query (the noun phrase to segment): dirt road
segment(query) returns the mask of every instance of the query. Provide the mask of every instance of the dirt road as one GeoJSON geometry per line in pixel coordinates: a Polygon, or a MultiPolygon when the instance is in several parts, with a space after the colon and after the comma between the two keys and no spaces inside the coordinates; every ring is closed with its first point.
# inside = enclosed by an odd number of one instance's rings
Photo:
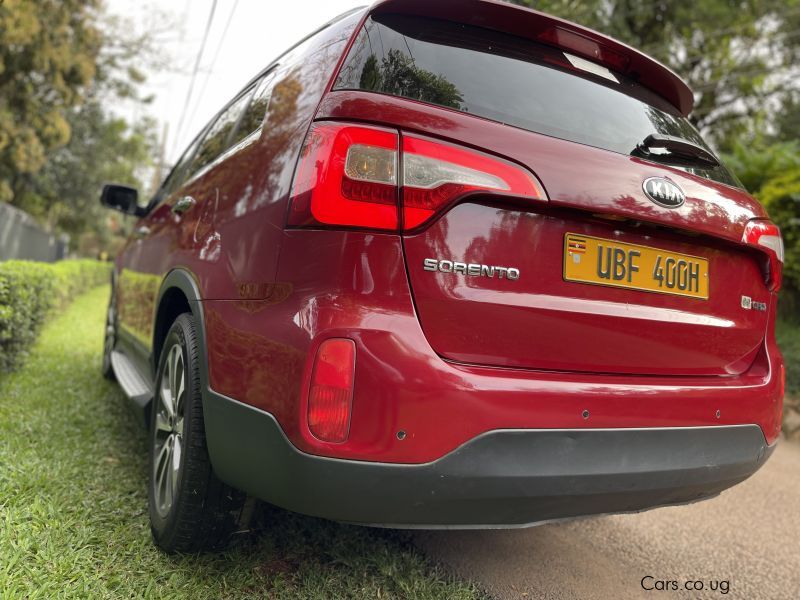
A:
{"type": "Polygon", "coordinates": [[[423,532],[416,536],[417,545],[435,561],[463,577],[473,581],[492,596],[501,599],[607,599],[650,598],[659,600],[689,598],[800,599],[800,444],[782,441],[768,463],[753,477],[712,500],[686,506],[659,509],[642,514],[600,517],[518,530],[497,531],[423,532]]]}

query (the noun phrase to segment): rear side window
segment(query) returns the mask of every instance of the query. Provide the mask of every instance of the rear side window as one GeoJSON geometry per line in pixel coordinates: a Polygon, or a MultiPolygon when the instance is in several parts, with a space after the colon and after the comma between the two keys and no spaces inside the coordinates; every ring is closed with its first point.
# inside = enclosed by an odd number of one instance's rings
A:
{"type": "Polygon", "coordinates": [[[191,167],[191,172],[195,173],[212,162],[221,154],[231,146],[234,139],[239,121],[245,110],[253,93],[252,87],[237,98],[229,107],[222,112],[204,136],[191,167]]]}
{"type": "Polygon", "coordinates": [[[253,96],[242,116],[234,144],[238,143],[253,133],[261,128],[268,108],[274,83],[275,74],[272,72],[262,78],[257,85],[253,96]]]}
{"type": "Polygon", "coordinates": [[[190,174],[189,170],[192,159],[200,141],[201,136],[197,136],[192,142],[172,169],[159,189],[149,202],[147,207],[151,208],[157,205],[179,189],[184,183],[190,174]]]}
{"type": "MultiPolygon", "coordinates": [[[[649,134],[657,133],[679,137],[707,147],[697,130],[666,101],[633,81],[613,73],[589,73],[580,61],[555,48],[494,31],[438,20],[387,15],[368,19],[359,34],[337,78],[335,89],[356,89],[373,91],[435,104],[539,133],[629,155],[649,134]]],[[[739,186],[738,182],[725,167],[693,168],[684,170],[719,182],[739,186]]]]}

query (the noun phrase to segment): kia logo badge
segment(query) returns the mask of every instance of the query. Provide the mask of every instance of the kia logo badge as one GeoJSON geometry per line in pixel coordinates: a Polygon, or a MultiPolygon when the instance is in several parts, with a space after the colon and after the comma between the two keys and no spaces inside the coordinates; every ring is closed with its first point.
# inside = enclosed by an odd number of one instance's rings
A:
{"type": "Polygon", "coordinates": [[[685,200],[685,195],[681,188],[666,178],[660,177],[652,177],[647,179],[643,183],[643,190],[646,196],[657,205],[670,209],[677,208],[684,204],[685,200]]]}

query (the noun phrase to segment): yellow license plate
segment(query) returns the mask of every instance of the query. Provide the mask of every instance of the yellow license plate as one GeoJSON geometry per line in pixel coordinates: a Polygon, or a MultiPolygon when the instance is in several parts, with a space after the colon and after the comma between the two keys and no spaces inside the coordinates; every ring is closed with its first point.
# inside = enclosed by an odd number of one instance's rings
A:
{"type": "Polygon", "coordinates": [[[571,233],[566,233],[564,243],[564,261],[563,274],[566,281],[585,283],[707,299],[709,287],[709,272],[707,259],[649,247],[571,233]]]}

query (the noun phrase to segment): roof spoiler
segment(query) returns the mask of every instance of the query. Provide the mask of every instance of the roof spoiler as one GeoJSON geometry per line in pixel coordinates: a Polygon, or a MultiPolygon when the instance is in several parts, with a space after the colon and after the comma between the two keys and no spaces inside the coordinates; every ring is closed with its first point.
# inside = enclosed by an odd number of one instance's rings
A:
{"type": "Polygon", "coordinates": [[[398,14],[422,16],[450,21],[498,31],[557,47],[570,53],[601,64],[607,68],[632,79],[659,95],[678,110],[681,115],[686,116],[691,112],[694,102],[693,92],[680,77],[661,63],[633,48],[601,33],[544,13],[497,0],[378,0],[370,9],[371,14],[398,14]]]}

